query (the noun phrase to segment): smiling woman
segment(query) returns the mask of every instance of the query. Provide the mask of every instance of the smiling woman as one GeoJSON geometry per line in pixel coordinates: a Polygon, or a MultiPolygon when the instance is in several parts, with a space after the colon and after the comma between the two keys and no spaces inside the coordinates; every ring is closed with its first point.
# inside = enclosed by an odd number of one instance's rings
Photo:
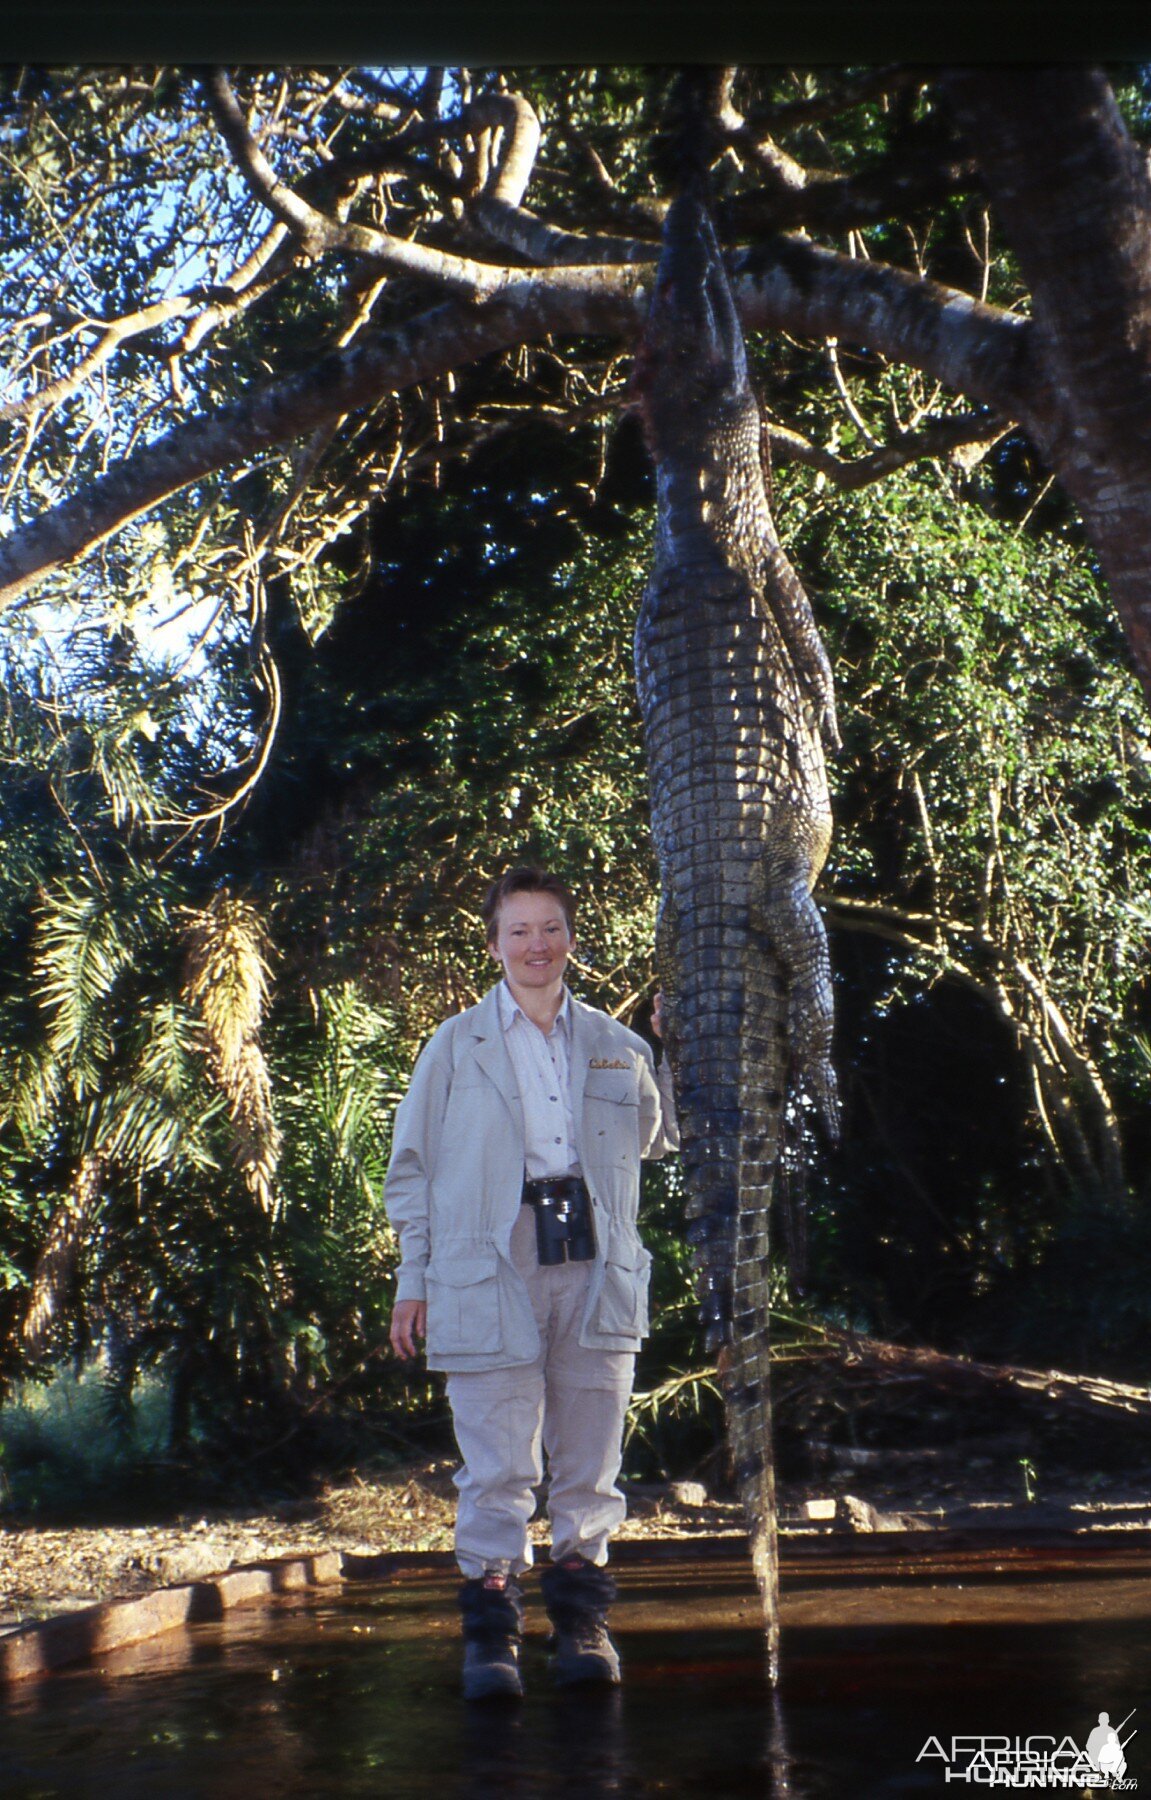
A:
{"type": "Polygon", "coordinates": [[[607,1015],[572,999],[563,980],[574,938],[575,901],[558,877],[522,867],[493,884],[482,907],[490,952],[505,978],[480,1004],[443,1024],[421,1057],[397,1116],[385,1200],[402,1245],[392,1345],[406,1360],[426,1334],[429,1366],[446,1371],[454,1427],[463,1462],[456,1536],[466,1643],[464,1689],[467,1698],[518,1694],[522,1604],[518,1578],[533,1562],[527,1530],[547,1451],[552,1559],[541,1584],[558,1640],[553,1672],[558,1683],[619,1681],[619,1661],[604,1623],[615,1585],[605,1570],[610,1535],[625,1513],[617,1482],[636,1351],[647,1327],[650,1257],[638,1238],[640,1156],[660,1155],[676,1141],[668,1074],[657,1078],[649,1045],[607,1015]]]}
{"type": "Polygon", "coordinates": [[[514,889],[500,896],[490,921],[488,947],[493,960],[503,967],[505,980],[516,1002],[528,1018],[544,1032],[550,1032],[563,1000],[563,977],[574,942],[570,896],[556,878],[548,876],[549,888],[514,889]]]}

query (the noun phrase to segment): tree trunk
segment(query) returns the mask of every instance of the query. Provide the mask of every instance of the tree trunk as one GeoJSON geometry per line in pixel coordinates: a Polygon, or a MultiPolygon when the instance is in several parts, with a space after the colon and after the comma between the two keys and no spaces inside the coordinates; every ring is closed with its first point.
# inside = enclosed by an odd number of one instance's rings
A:
{"type": "Polygon", "coordinates": [[[1129,137],[1103,73],[1075,68],[996,68],[950,71],[942,83],[979,163],[1032,294],[1041,404],[1025,422],[1080,509],[1112,593],[1143,683],[1151,694],[1151,186],[1145,153],[1129,137]]]}

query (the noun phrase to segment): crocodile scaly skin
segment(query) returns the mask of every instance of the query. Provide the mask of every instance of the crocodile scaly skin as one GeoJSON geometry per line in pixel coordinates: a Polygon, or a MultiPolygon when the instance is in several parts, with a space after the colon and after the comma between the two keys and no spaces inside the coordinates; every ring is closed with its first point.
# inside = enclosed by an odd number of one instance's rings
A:
{"type": "Polygon", "coordinates": [[[657,471],[658,521],[654,567],[638,614],[636,664],[649,767],[653,832],[662,878],[656,957],[665,996],[665,1039],[675,1072],[692,1238],[708,1347],[720,1355],[730,1440],[764,1606],[772,1673],[777,1667],[775,1514],[768,1369],[769,1211],[784,1106],[789,1091],[806,1090],[832,1136],[838,1131],[838,1105],[831,1061],[832,991],[825,931],[811,892],[829,848],[831,824],[823,745],[838,746],[830,667],[805,593],[779,542],[769,509],[760,456],[760,423],[735,306],[705,198],[697,186],[680,195],[669,210],[649,318],[637,354],[633,391],[657,471]]]}

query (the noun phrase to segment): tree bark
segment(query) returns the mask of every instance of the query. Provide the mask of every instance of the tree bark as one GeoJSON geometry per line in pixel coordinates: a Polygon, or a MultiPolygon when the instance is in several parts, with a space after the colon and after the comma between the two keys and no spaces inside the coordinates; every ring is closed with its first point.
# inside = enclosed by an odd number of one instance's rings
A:
{"type": "Polygon", "coordinates": [[[907,1346],[828,1329],[826,1345],[812,1345],[811,1355],[834,1361],[845,1370],[896,1378],[920,1377],[925,1383],[955,1393],[976,1395],[996,1391],[1049,1402],[1094,1416],[1122,1414],[1138,1420],[1151,1419],[1151,1390],[1088,1375],[1075,1375],[1055,1370],[1040,1371],[1012,1365],[986,1363],[924,1347],[907,1346]]]}
{"type": "Polygon", "coordinates": [[[1144,153],[1129,136],[1103,73],[1075,68],[998,68],[950,71],[942,84],[978,161],[1034,299],[1035,358],[1052,405],[1029,425],[1082,514],[1122,620],[1139,674],[1151,695],[1151,181],[1144,153]]]}
{"type": "Polygon", "coordinates": [[[31,1358],[41,1357],[48,1345],[52,1328],[64,1313],[68,1290],[75,1281],[78,1262],[101,1201],[106,1158],[90,1150],[82,1155],[70,1189],[53,1214],[47,1237],[36,1264],[21,1330],[22,1347],[31,1358]]]}

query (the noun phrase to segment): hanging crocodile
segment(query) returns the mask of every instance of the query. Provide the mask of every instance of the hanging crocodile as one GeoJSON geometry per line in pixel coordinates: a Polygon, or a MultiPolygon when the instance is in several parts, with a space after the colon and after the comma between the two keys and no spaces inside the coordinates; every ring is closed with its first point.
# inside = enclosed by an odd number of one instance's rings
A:
{"type": "Polygon", "coordinates": [[[665,993],[665,1038],[675,1071],[688,1205],[707,1347],[719,1354],[730,1442],[763,1603],[772,1679],[778,1670],[776,1542],[768,1359],[769,1209],[787,1095],[806,1090],[832,1137],[838,1130],[838,1107],[830,1054],[832,999],[826,936],[811,891],[827,854],[831,825],[823,745],[838,746],[830,667],[804,591],[780,544],[771,518],[760,455],[760,422],[736,308],[700,177],[695,177],[670,207],[650,312],[637,353],[633,393],[657,471],[658,515],[655,560],[638,619],[635,660],[650,774],[652,825],[662,878],[656,956],[665,993]]]}

